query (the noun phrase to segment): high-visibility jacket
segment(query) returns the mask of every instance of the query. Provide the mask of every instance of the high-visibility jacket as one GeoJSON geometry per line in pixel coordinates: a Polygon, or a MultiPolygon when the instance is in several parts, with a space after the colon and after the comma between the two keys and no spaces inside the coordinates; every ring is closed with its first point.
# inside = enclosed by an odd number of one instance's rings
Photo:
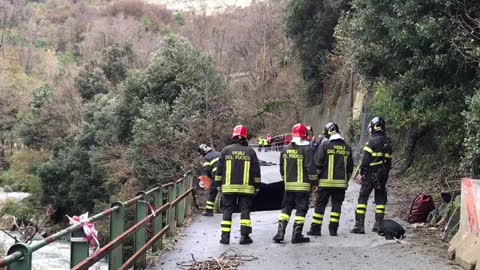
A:
{"type": "Polygon", "coordinates": [[[217,151],[210,151],[204,156],[205,160],[205,161],[203,165],[204,174],[208,176],[210,179],[214,179],[217,169],[217,164],[221,153],[217,151]]]}
{"type": "Polygon", "coordinates": [[[253,148],[239,144],[233,144],[223,148],[217,167],[217,172],[215,179],[219,186],[221,183],[222,192],[226,194],[255,194],[255,189],[259,187],[261,182],[261,177],[259,161],[253,148]]]}
{"type": "Polygon", "coordinates": [[[364,175],[368,173],[376,173],[383,169],[384,169],[387,175],[391,168],[392,153],[393,153],[390,140],[386,137],[384,133],[380,132],[375,132],[367,142],[363,149],[364,154],[360,168],[361,169],[360,174],[364,175]]]}
{"type": "Polygon", "coordinates": [[[353,171],[353,161],[351,148],[340,135],[336,136],[332,135],[331,139],[320,145],[315,155],[315,163],[317,167],[319,175],[319,187],[324,188],[346,189],[348,185],[348,181],[353,171]]]}
{"type": "Polygon", "coordinates": [[[282,150],[280,157],[280,172],[285,184],[285,191],[289,192],[311,192],[311,183],[317,181],[316,169],[313,160],[313,152],[311,152],[308,145],[298,145],[294,143],[291,143],[282,150]]]}

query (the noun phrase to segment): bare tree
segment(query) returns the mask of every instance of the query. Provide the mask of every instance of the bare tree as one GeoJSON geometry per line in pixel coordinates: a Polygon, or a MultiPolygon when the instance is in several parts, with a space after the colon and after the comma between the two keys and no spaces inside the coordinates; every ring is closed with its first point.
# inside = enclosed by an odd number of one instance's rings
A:
{"type": "Polygon", "coordinates": [[[36,236],[40,234],[41,235],[46,227],[46,226],[50,220],[50,218],[56,211],[52,205],[49,205],[43,209],[42,213],[38,216],[33,216],[27,221],[20,221],[15,217],[13,217],[12,225],[14,229],[18,232],[19,236],[13,236],[6,231],[2,229],[3,232],[15,240],[15,243],[31,244],[36,236]]]}
{"type": "Polygon", "coordinates": [[[452,34],[455,38],[453,39],[452,43],[457,49],[467,59],[478,62],[480,61],[480,6],[477,1],[471,0],[453,0],[450,6],[449,13],[452,24],[454,26],[451,30],[452,34]]]}
{"type": "Polygon", "coordinates": [[[16,25],[23,20],[25,14],[25,10],[26,0],[0,0],[0,49],[2,52],[2,56],[5,57],[5,52],[6,40],[12,27],[16,26],[16,25]]]}

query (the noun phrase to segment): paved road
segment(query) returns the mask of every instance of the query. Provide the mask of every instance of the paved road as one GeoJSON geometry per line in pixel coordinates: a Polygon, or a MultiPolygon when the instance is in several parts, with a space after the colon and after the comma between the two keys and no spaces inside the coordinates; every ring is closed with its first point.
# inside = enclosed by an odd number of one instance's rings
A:
{"type": "MultiPolygon", "coordinates": [[[[240,234],[239,227],[239,215],[234,213],[233,220],[231,246],[239,249],[243,254],[258,256],[257,260],[245,263],[240,269],[264,270],[317,269],[416,269],[459,269],[453,266],[448,265],[440,258],[427,254],[407,242],[415,240],[409,238],[402,244],[392,241],[388,241],[373,233],[369,232],[365,235],[358,235],[350,234],[349,231],[354,222],[354,212],[359,186],[351,183],[342,209],[343,213],[338,237],[332,237],[328,235],[328,228],[324,225],[322,229],[323,236],[312,238],[310,243],[293,245],[289,242],[291,234],[291,222],[287,231],[287,241],[282,244],[274,244],[271,239],[275,233],[277,227],[276,223],[279,211],[252,212],[252,223],[253,231],[252,236],[254,243],[248,246],[242,246],[238,244],[240,234]]],[[[226,250],[227,246],[219,244],[221,215],[216,215],[212,218],[199,217],[186,229],[173,249],[159,258],[154,269],[178,269],[176,263],[182,261],[191,260],[191,253],[198,260],[204,260],[210,257],[217,257],[226,250]]],[[[277,181],[280,177],[277,166],[262,167],[262,179],[269,181],[277,181]]],[[[279,154],[274,152],[258,153],[261,160],[278,163],[279,154]]],[[[366,227],[371,229],[373,217],[372,207],[370,206],[367,217],[366,227]]],[[[307,216],[307,227],[309,227],[313,211],[311,208],[307,216]]],[[[328,208],[324,219],[328,220],[329,208],[328,208]]]]}

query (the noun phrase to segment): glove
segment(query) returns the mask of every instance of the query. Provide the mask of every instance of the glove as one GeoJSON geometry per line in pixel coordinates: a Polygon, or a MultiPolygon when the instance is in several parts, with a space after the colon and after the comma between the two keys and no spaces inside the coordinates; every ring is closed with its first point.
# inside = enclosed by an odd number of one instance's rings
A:
{"type": "Polygon", "coordinates": [[[365,179],[364,175],[358,174],[360,175],[357,175],[356,179],[356,183],[362,185],[364,181],[364,177],[365,179]]]}

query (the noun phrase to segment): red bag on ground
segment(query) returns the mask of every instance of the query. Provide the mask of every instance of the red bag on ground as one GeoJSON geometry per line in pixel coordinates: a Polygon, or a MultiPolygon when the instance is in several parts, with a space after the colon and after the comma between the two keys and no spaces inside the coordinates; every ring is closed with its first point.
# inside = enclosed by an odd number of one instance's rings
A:
{"type": "Polygon", "coordinates": [[[412,203],[409,214],[408,218],[408,222],[411,223],[417,223],[426,222],[429,214],[431,211],[435,209],[435,205],[433,199],[430,195],[426,195],[425,193],[422,193],[416,197],[412,203]]]}

